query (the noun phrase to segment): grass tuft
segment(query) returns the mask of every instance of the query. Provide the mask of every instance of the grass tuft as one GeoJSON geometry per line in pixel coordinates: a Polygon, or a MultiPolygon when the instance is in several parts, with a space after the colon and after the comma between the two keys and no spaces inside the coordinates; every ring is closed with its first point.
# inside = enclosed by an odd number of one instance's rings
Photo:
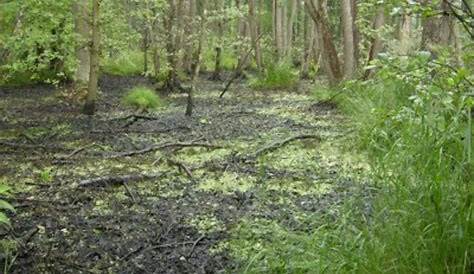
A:
{"type": "Polygon", "coordinates": [[[146,87],[135,87],[126,94],[122,101],[124,105],[125,105],[137,108],[143,111],[146,110],[150,110],[155,109],[164,105],[163,100],[152,90],[146,87]]]}
{"type": "Polygon", "coordinates": [[[298,72],[294,69],[287,63],[282,62],[277,64],[269,66],[267,70],[263,73],[259,75],[255,78],[251,80],[250,85],[252,88],[261,90],[282,89],[289,89],[294,88],[297,86],[299,78],[298,76],[298,72]]]}

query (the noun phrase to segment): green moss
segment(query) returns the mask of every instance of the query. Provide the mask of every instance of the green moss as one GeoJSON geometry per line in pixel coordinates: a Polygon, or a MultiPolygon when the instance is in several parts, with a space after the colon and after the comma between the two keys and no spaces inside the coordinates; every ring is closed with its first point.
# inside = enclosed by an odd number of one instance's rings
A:
{"type": "Polygon", "coordinates": [[[245,192],[253,187],[257,181],[255,177],[247,176],[242,178],[241,174],[229,172],[224,172],[222,175],[216,178],[208,178],[199,184],[198,188],[205,191],[213,191],[222,192],[228,194],[237,191],[241,192],[245,192]]]}
{"type": "Polygon", "coordinates": [[[206,214],[204,215],[199,215],[187,221],[189,224],[197,228],[201,234],[206,234],[210,233],[224,230],[224,224],[220,221],[214,216],[210,214],[206,214]]]}

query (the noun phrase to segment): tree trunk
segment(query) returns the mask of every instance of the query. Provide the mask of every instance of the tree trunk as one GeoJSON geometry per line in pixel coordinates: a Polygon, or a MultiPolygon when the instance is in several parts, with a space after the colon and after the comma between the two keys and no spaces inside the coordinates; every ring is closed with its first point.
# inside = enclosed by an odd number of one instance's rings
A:
{"type": "Polygon", "coordinates": [[[83,108],[83,113],[87,115],[93,115],[95,112],[95,106],[97,97],[98,85],[99,56],[100,44],[100,31],[99,20],[100,4],[100,0],[92,0],[92,37],[90,55],[90,73],[88,85],[88,91],[85,104],[83,108]]]}
{"type": "Polygon", "coordinates": [[[352,78],[355,72],[355,48],[354,41],[355,43],[354,34],[354,24],[352,16],[353,16],[352,7],[352,0],[342,0],[342,22],[343,26],[344,54],[344,74],[346,79],[352,78]]]}
{"type": "Polygon", "coordinates": [[[291,56],[294,38],[294,28],[298,10],[298,0],[291,0],[290,3],[290,16],[288,20],[287,29],[287,40],[286,44],[287,50],[286,54],[291,56]]]}
{"type": "MultiPolygon", "coordinates": [[[[218,20],[217,24],[218,42],[215,48],[215,64],[214,71],[210,79],[216,81],[221,80],[222,66],[222,48],[224,35],[223,20],[219,19],[218,20]]],[[[222,5],[222,1],[220,0],[215,0],[215,8],[216,12],[221,13],[223,8],[222,5]]]]}
{"type": "Polygon", "coordinates": [[[317,5],[311,0],[305,0],[305,5],[308,12],[316,25],[320,42],[326,72],[328,75],[330,84],[335,85],[339,84],[343,77],[343,74],[341,70],[340,62],[338,57],[336,48],[333,40],[332,35],[327,18],[326,11],[321,1],[318,1],[317,5]]]}
{"type": "Polygon", "coordinates": [[[260,47],[260,43],[258,37],[259,36],[257,19],[255,5],[255,0],[250,0],[248,1],[249,13],[249,24],[250,32],[252,43],[252,45],[254,49],[255,58],[258,70],[261,71],[263,70],[263,64],[261,52],[260,47]]]}
{"type": "MultiPolygon", "coordinates": [[[[455,23],[453,19],[450,15],[450,11],[449,6],[446,0],[442,0],[439,7],[439,12],[441,15],[425,18],[423,22],[422,41],[421,47],[426,50],[430,51],[434,54],[437,46],[447,47],[453,42],[455,41],[455,23]]],[[[429,6],[432,5],[432,0],[425,0],[421,3],[425,6],[429,6]]]]}
{"type": "Polygon", "coordinates": [[[89,82],[90,70],[90,56],[89,45],[90,39],[89,30],[89,9],[88,0],[81,0],[73,2],[73,8],[75,24],[75,31],[78,37],[75,51],[77,62],[77,66],[74,77],[74,88],[76,92],[81,92],[86,90],[89,82]]]}
{"type": "Polygon", "coordinates": [[[409,53],[411,49],[412,33],[412,17],[410,14],[406,13],[402,15],[402,16],[400,24],[400,29],[399,36],[400,46],[399,50],[400,54],[405,55],[409,53]]]}
{"type": "MultiPolygon", "coordinates": [[[[385,22],[385,9],[383,5],[380,5],[377,10],[375,19],[373,24],[373,28],[375,31],[374,37],[372,39],[367,59],[366,66],[369,66],[370,64],[376,57],[379,54],[383,47],[381,38],[379,34],[382,27],[384,26],[385,22]]],[[[363,80],[367,80],[368,79],[373,71],[374,70],[368,69],[364,72],[363,80]]]]}

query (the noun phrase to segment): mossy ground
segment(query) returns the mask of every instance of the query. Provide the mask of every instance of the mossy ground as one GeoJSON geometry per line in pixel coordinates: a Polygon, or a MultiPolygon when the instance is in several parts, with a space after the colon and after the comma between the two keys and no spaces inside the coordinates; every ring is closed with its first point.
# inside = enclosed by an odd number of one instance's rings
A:
{"type": "Polygon", "coordinates": [[[101,82],[102,95],[98,113],[92,118],[81,116],[75,106],[53,99],[55,90],[43,87],[37,91],[16,89],[0,90],[1,101],[0,141],[29,146],[18,148],[0,145],[0,179],[14,188],[17,213],[12,219],[14,231],[8,238],[20,237],[35,229],[37,233],[16,253],[17,257],[11,268],[16,273],[49,272],[73,273],[91,271],[95,273],[116,272],[136,273],[140,272],[201,273],[224,271],[242,271],[263,250],[277,246],[272,240],[289,233],[314,233],[329,215],[337,216],[341,202],[362,187],[367,169],[363,157],[345,150],[343,145],[347,140],[344,128],[345,118],[335,110],[315,107],[311,96],[303,94],[258,92],[247,89],[245,85],[238,85],[222,99],[218,99],[218,84],[205,81],[199,83],[195,101],[195,115],[191,118],[184,116],[186,96],[178,94],[170,96],[168,107],[148,112],[155,120],[139,120],[130,124],[128,120],[116,119],[132,114],[120,106],[120,98],[131,87],[148,83],[142,78],[105,77],[101,82]],[[144,173],[160,173],[159,178],[118,186],[80,188],[78,184],[82,179],[144,173]],[[202,148],[166,149],[135,156],[107,159],[110,153],[137,150],[154,144],[197,141],[221,146],[218,148],[202,148]],[[257,158],[250,157],[255,151],[272,143],[299,134],[318,134],[322,140],[296,141],[257,158]],[[191,176],[171,163],[169,159],[182,164],[191,172],[191,176]],[[65,159],[60,157],[69,154],[79,147],[87,147],[83,151],[65,159]]]}

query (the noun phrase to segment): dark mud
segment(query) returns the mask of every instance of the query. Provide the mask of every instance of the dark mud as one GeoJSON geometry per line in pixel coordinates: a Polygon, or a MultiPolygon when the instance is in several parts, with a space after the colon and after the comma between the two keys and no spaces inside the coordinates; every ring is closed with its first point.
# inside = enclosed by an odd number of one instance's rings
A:
{"type": "Polygon", "coordinates": [[[81,115],[77,106],[57,98],[58,90],[45,86],[23,89],[0,89],[1,106],[0,137],[0,179],[14,188],[16,193],[12,200],[18,212],[12,217],[13,231],[3,233],[5,239],[16,239],[21,241],[9,270],[13,273],[211,273],[234,272],[239,266],[238,258],[234,258],[231,251],[218,245],[231,237],[230,231],[242,218],[263,218],[273,220],[291,229],[310,231],[316,228],[294,218],[291,210],[310,214],[327,211],[350,195],[359,184],[341,173],[345,163],[327,159],[326,154],[317,150],[323,144],[345,137],[340,125],[345,121],[333,105],[318,105],[305,95],[298,95],[254,92],[241,85],[236,86],[221,100],[217,97],[222,84],[201,80],[195,100],[195,115],[191,118],[184,116],[186,96],[180,94],[170,95],[167,108],[151,113],[137,113],[147,119],[134,117],[136,111],[122,107],[120,101],[127,89],[139,85],[154,85],[144,78],[104,76],[100,82],[101,92],[98,113],[92,118],[81,115]],[[103,176],[116,176],[142,173],[161,173],[157,179],[132,182],[117,186],[79,187],[78,181],[103,176]],[[155,152],[108,160],[106,155],[143,149],[153,145],[177,142],[205,142],[222,148],[167,148],[155,152]],[[256,149],[297,134],[319,134],[322,141],[299,141],[262,158],[249,157],[256,149]],[[313,190],[315,183],[330,189],[317,193],[313,190]],[[301,152],[302,157],[292,159],[292,151],[301,152]],[[173,164],[170,158],[184,164],[181,168],[173,164]]]}

